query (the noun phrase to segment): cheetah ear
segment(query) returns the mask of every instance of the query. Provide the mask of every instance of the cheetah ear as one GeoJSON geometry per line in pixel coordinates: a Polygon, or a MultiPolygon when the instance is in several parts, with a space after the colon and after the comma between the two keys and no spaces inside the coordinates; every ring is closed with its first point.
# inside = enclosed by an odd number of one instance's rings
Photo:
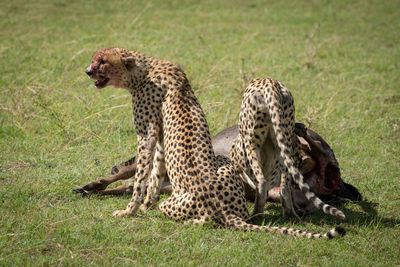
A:
{"type": "Polygon", "coordinates": [[[131,71],[135,66],[135,61],[134,57],[128,56],[130,57],[126,57],[122,58],[122,61],[128,71],[131,71]]]}

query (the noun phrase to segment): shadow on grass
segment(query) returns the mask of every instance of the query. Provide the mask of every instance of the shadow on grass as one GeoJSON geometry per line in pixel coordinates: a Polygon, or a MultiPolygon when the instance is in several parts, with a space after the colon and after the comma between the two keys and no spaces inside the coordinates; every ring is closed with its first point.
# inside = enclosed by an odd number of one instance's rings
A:
{"type": "MultiPolygon", "coordinates": [[[[312,214],[307,215],[303,217],[301,222],[308,223],[312,223],[318,225],[329,225],[333,226],[342,225],[351,225],[359,227],[364,227],[372,225],[375,225],[379,227],[392,228],[400,225],[400,219],[394,218],[384,217],[379,215],[376,209],[377,204],[369,201],[361,201],[357,202],[350,202],[359,205],[364,212],[356,211],[343,207],[343,205],[336,205],[336,207],[343,211],[346,216],[346,220],[341,220],[332,216],[323,213],[318,211],[312,214]]],[[[266,208],[267,214],[265,214],[265,219],[264,223],[268,225],[268,222],[279,224],[287,223],[289,219],[282,217],[282,210],[280,205],[270,205],[266,208]]],[[[294,219],[292,222],[296,222],[294,219]]]]}
{"type": "MultiPolygon", "coordinates": [[[[329,225],[333,226],[342,225],[351,225],[361,227],[373,225],[393,228],[400,225],[400,219],[390,218],[379,216],[376,208],[378,204],[366,200],[360,201],[350,201],[337,198],[325,202],[336,207],[343,211],[346,216],[346,220],[341,220],[335,217],[325,214],[319,211],[303,216],[300,222],[293,219],[284,218],[282,215],[282,209],[279,203],[268,203],[266,209],[264,219],[260,218],[255,218],[249,221],[250,223],[259,225],[263,224],[281,225],[289,222],[300,223],[312,223],[318,225],[329,225]],[[356,211],[344,207],[343,204],[348,202],[356,204],[365,212],[356,211]]],[[[116,196],[106,195],[100,195],[94,194],[89,196],[101,200],[116,196]]],[[[118,196],[128,200],[131,196],[127,194],[118,196]]]]}

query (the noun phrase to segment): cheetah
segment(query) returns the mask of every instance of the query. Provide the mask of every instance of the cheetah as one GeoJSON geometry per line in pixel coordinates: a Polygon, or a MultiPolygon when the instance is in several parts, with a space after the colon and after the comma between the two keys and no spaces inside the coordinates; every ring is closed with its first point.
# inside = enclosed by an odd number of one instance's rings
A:
{"type": "Polygon", "coordinates": [[[95,51],[91,64],[85,71],[95,82],[95,86],[100,89],[110,85],[128,90],[132,94],[133,120],[137,134],[138,144],[137,162],[132,197],[125,210],[114,211],[113,215],[119,217],[134,216],[141,207],[153,207],[155,196],[167,172],[172,186],[172,195],[157,207],[166,217],[179,221],[189,221],[199,224],[211,221],[226,227],[239,230],[259,230],[312,238],[331,238],[345,234],[343,228],[337,227],[324,234],[314,233],[283,227],[261,226],[247,223],[248,213],[244,193],[243,182],[235,171],[227,158],[215,156],[212,148],[210,135],[205,115],[182,69],[177,65],[171,62],[157,59],[140,53],[119,48],[108,48],[95,51]],[[145,201],[146,183],[149,176],[150,181],[145,201]]]}
{"type": "Polygon", "coordinates": [[[284,215],[299,218],[295,209],[295,203],[292,198],[293,181],[297,184],[308,200],[325,213],[344,219],[345,215],[339,210],[322,202],[304,181],[303,176],[297,166],[301,163],[299,141],[295,133],[295,119],[294,100],[289,90],[279,81],[270,79],[253,79],[245,90],[239,116],[239,134],[232,144],[231,149],[231,159],[236,170],[256,191],[256,196],[253,217],[263,216],[267,193],[270,189],[280,185],[281,201],[284,215]],[[269,153],[261,153],[266,150],[269,153]]]}

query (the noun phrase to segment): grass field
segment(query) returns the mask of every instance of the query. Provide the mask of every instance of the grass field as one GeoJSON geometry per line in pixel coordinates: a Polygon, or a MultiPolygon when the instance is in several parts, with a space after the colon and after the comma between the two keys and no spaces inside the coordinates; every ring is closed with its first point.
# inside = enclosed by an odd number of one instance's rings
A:
{"type": "Polygon", "coordinates": [[[0,7],[0,266],[31,265],[104,265],[176,265],[203,266],[228,265],[251,266],[267,265],[312,266],[400,266],[400,1],[200,1],[62,1],[2,1],[0,7]],[[96,48],[121,47],[179,63],[186,72],[207,116],[212,134],[236,123],[243,89],[250,78],[257,77],[273,77],[285,83],[295,97],[297,121],[303,121],[325,138],[335,151],[341,167],[343,179],[357,187],[367,200],[360,203],[347,202],[342,207],[348,218],[343,222],[322,214],[309,215],[302,223],[283,220],[279,204],[267,204],[267,223],[324,232],[339,223],[347,229],[347,236],[333,241],[309,240],[269,234],[236,232],[207,225],[202,227],[172,222],[154,210],[134,218],[112,218],[112,210],[124,208],[130,197],[97,197],[83,198],[70,192],[74,187],[107,175],[114,164],[129,158],[136,152],[136,136],[131,120],[130,96],[126,91],[112,88],[96,90],[84,73],[96,48]]]}

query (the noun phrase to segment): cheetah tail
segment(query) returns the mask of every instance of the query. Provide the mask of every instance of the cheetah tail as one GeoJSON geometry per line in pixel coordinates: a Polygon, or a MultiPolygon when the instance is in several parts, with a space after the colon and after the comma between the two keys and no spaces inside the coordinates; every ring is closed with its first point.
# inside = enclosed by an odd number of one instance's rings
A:
{"type": "Polygon", "coordinates": [[[281,234],[285,234],[297,237],[298,236],[305,237],[311,239],[320,239],[318,238],[330,239],[341,236],[344,236],[346,232],[343,227],[338,226],[332,229],[328,232],[323,234],[319,233],[315,233],[307,231],[299,230],[291,228],[275,226],[262,226],[250,224],[246,222],[241,218],[235,215],[229,215],[225,217],[226,219],[225,223],[228,227],[236,230],[249,231],[259,231],[272,232],[281,234]]]}
{"type": "MultiPolygon", "coordinates": [[[[298,184],[300,189],[304,194],[306,198],[312,202],[314,206],[326,213],[340,218],[345,219],[344,213],[340,210],[334,207],[323,202],[315,193],[311,191],[309,185],[304,182],[304,178],[303,176],[297,167],[293,158],[293,152],[291,147],[286,139],[282,133],[282,129],[284,120],[283,120],[281,112],[278,112],[274,118],[271,118],[274,132],[277,140],[278,145],[280,149],[280,154],[283,160],[283,162],[293,180],[298,184]]],[[[270,111],[273,111],[276,107],[269,103],[268,107],[270,111]]],[[[281,107],[278,106],[278,110],[282,110],[281,107]]],[[[278,99],[276,102],[274,103],[279,103],[278,99]]]]}

